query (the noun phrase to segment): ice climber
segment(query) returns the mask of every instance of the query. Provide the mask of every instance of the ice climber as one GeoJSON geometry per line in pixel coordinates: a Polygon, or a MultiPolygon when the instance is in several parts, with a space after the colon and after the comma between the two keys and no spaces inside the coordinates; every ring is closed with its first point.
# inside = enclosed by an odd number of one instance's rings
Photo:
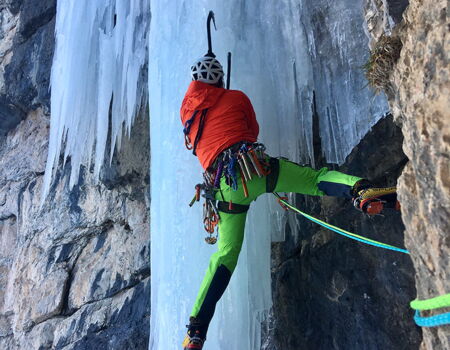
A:
{"type": "MultiPolygon", "coordinates": [[[[204,220],[205,228],[211,235],[214,231],[214,226],[218,223],[218,251],[211,256],[210,262],[191,313],[186,337],[182,345],[184,349],[202,349],[206,338],[208,328],[218,302],[225,290],[236,266],[243,241],[246,214],[251,202],[261,194],[275,192],[293,192],[307,195],[344,197],[353,200],[355,207],[363,212],[373,214],[382,210],[383,206],[392,206],[397,204],[395,187],[387,188],[374,188],[368,180],[324,168],[317,170],[297,164],[282,158],[274,158],[266,155],[264,146],[257,142],[259,127],[251,102],[242,91],[224,89],[224,75],[222,67],[218,60],[213,57],[206,55],[195,62],[191,68],[192,81],[189,86],[181,106],[181,121],[183,122],[186,145],[198,158],[204,170],[204,183],[196,187],[197,191],[203,191],[206,201],[204,209],[204,220]]],[[[208,243],[215,243],[216,237],[207,238],[208,243]]]]}

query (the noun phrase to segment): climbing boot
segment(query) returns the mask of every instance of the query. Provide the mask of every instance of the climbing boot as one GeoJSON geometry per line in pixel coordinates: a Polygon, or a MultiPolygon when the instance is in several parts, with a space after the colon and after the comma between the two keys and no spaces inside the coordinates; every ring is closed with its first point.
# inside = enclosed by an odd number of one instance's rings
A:
{"type": "Polygon", "coordinates": [[[200,322],[199,324],[198,320],[193,317],[191,317],[190,319],[190,323],[191,324],[187,325],[188,331],[186,336],[182,344],[183,350],[190,350],[194,349],[197,350],[201,350],[203,347],[204,343],[206,339],[203,335],[202,337],[200,322]]]}
{"type": "Polygon", "coordinates": [[[370,215],[376,215],[381,213],[385,208],[389,208],[397,210],[400,210],[400,205],[397,199],[396,187],[378,188],[373,186],[366,180],[361,180],[354,186],[353,195],[353,205],[359,210],[370,215]]]}

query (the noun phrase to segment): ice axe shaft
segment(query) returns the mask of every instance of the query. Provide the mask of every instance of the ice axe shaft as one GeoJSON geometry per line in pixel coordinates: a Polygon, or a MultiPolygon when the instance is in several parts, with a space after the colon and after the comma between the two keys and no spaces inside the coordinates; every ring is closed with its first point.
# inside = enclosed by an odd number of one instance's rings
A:
{"type": "Polygon", "coordinates": [[[226,89],[230,89],[231,70],[231,52],[228,52],[227,59],[227,76],[226,89]]]}

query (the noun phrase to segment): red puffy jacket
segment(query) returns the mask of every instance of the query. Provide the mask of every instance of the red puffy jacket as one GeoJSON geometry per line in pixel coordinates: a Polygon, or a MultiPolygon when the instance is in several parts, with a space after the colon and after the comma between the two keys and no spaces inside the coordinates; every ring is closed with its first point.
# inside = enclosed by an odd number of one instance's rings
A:
{"type": "Polygon", "coordinates": [[[197,134],[202,110],[208,108],[202,134],[197,146],[196,153],[203,168],[207,169],[221,152],[227,148],[241,141],[256,142],[259,132],[259,126],[256,120],[255,112],[249,99],[243,92],[236,90],[227,90],[223,88],[219,88],[203,82],[193,81],[189,86],[183,101],[180,112],[183,125],[192,117],[194,111],[199,110],[190,129],[189,137],[193,144],[197,134]]]}

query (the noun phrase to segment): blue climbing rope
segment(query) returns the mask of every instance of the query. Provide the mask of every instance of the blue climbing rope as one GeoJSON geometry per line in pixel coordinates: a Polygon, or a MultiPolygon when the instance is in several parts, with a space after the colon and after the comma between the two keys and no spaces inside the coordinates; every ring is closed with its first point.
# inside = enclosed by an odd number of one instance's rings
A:
{"type": "Polygon", "coordinates": [[[435,327],[450,324],[450,312],[433,316],[427,317],[422,317],[419,310],[416,310],[414,318],[415,323],[419,326],[422,327],[435,327]]]}
{"type": "Polygon", "coordinates": [[[281,203],[290,209],[300,214],[311,221],[328,229],[341,235],[354,240],[370,245],[385,249],[399,252],[409,254],[407,250],[400,248],[384,243],[361,236],[347,231],[327,223],[309,215],[303,212],[297,208],[292,205],[276,193],[274,194],[278,199],[280,203],[281,203]]]}

